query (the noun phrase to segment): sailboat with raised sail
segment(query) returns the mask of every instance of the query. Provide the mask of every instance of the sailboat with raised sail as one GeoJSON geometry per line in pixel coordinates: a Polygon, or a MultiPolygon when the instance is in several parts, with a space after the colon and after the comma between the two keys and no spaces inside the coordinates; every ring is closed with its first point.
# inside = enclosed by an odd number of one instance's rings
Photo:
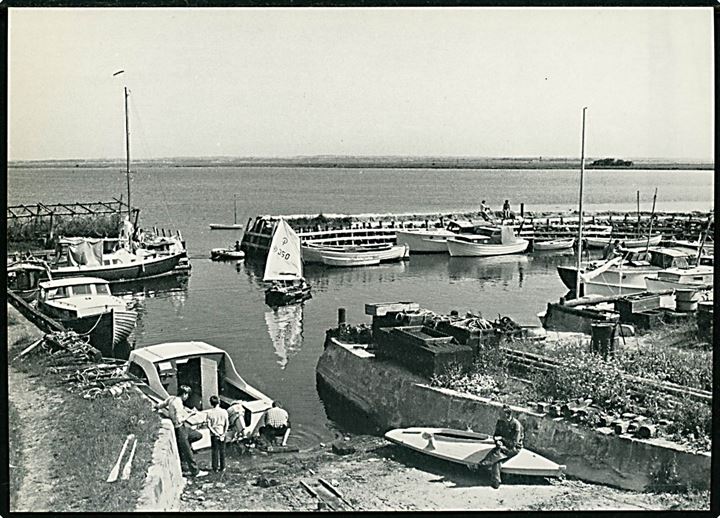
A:
{"type": "Polygon", "coordinates": [[[264,273],[263,281],[273,283],[265,292],[265,302],[270,306],[278,306],[302,301],[311,297],[311,288],[304,278],[299,237],[284,219],[280,218],[275,227],[272,240],[269,249],[264,273]]]}
{"type": "Polygon", "coordinates": [[[234,203],[234,223],[232,224],[213,223],[209,224],[210,229],[214,230],[221,229],[242,229],[243,225],[238,223],[237,218],[237,196],[236,193],[233,197],[234,203]]]}
{"type": "MultiPolygon", "coordinates": [[[[129,90],[125,85],[124,90],[127,202],[128,212],[122,225],[120,238],[59,237],[56,249],[56,258],[50,266],[52,279],[82,276],[99,278],[112,282],[123,282],[162,276],[175,273],[181,262],[187,262],[187,253],[180,237],[163,238],[159,246],[152,248],[144,247],[131,221],[132,216],[130,170],[130,135],[128,105],[129,90]]],[[[125,71],[117,71],[114,76],[121,74],[125,71]]]]}

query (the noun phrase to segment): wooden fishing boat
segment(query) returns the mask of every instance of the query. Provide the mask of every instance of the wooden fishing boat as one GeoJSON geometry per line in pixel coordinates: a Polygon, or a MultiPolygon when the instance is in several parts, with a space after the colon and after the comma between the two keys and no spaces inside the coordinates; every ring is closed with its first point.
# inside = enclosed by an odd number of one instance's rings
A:
{"type": "Polygon", "coordinates": [[[263,281],[273,283],[265,292],[265,303],[270,306],[278,306],[302,301],[311,297],[311,287],[305,280],[303,276],[303,267],[299,237],[283,218],[281,219],[274,229],[273,237],[266,262],[263,281]]]}
{"type": "Polygon", "coordinates": [[[533,246],[534,251],[546,251],[563,250],[572,248],[575,242],[575,238],[569,238],[565,239],[558,239],[550,240],[534,241],[533,246]]]}
{"type": "Polygon", "coordinates": [[[447,238],[457,236],[457,233],[444,229],[406,229],[406,230],[396,230],[396,236],[398,244],[403,244],[409,247],[411,253],[448,253],[447,242],[447,238]]]}
{"type": "Polygon", "coordinates": [[[358,266],[373,265],[383,262],[399,261],[409,257],[410,249],[406,244],[394,245],[387,243],[345,246],[335,246],[308,244],[302,246],[302,254],[305,261],[311,263],[318,263],[335,266],[358,266]]]}
{"type": "Polygon", "coordinates": [[[501,227],[489,227],[484,231],[476,227],[477,236],[463,235],[447,239],[447,247],[451,256],[456,257],[468,257],[504,255],[524,252],[529,247],[529,241],[525,239],[516,237],[512,227],[506,226],[501,227]]]}
{"type": "MultiPolygon", "coordinates": [[[[207,343],[198,341],[162,343],[132,350],[127,365],[128,373],[145,383],[140,389],[155,402],[163,401],[171,395],[176,395],[180,385],[188,385],[193,392],[184,405],[202,411],[210,408],[209,399],[213,394],[219,397],[221,407],[226,408],[236,403],[240,403],[244,410],[244,420],[251,436],[258,433],[262,416],[272,405],[272,400],[262,392],[248,384],[238,373],[231,358],[226,351],[207,343]]],[[[209,432],[207,428],[199,428],[204,437],[192,445],[194,450],[210,446],[209,432]]],[[[188,421],[192,424],[197,424],[202,421],[202,415],[188,421]]]]}
{"type": "Polygon", "coordinates": [[[105,356],[116,356],[116,348],[121,342],[126,341],[136,325],[137,312],[128,308],[125,301],[111,294],[108,282],[104,279],[88,277],[75,277],[71,278],[46,281],[39,284],[38,301],[38,309],[47,315],[80,334],[87,334],[91,344],[105,356]]]}
{"type": "Polygon", "coordinates": [[[7,289],[19,296],[27,302],[31,302],[36,299],[40,282],[51,279],[50,271],[48,265],[44,261],[32,260],[21,260],[7,265],[7,289]]]}
{"type": "MultiPolygon", "coordinates": [[[[388,441],[430,456],[470,467],[476,465],[486,457],[495,446],[493,438],[481,433],[445,428],[413,427],[391,430],[384,435],[388,441]]],[[[523,447],[518,454],[506,461],[502,462],[501,472],[507,474],[547,477],[561,477],[566,466],[557,464],[523,447]]]]}

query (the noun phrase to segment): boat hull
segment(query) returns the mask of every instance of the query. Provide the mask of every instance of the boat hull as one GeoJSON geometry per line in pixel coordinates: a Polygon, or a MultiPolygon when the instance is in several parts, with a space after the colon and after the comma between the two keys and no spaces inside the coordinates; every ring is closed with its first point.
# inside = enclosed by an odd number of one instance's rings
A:
{"type": "Polygon", "coordinates": [[[302,246],[302,254],[303,260],[307,263],[317,263],[336,266],[360,266],[403,260],[409,256],[410,250],[406,245],[389,245],[384,247],[379,247],[376,249],[370,248],[366,250],[356,247],[343,249],[343,247],[329,248],[306,246],[302,246]]]}
{"type": "Polygon", "coordinates": [[[411,253],[440,253],[444,254],[448,253],[447,244],[447,238],[457,235],[451,232],[440,230],[435,231],[429,230],[405,231],[398,230],[396,233],[397,243],[407,245],[411,253]]]}
{"type": "MultiPolygon", "coordinates": [[[[419,428],[394,429],[384,434],[387,440],[423,454],[470,467],[476,465],[484,459],[495,447],[493,440],[486,435],[467,431],[441,428],[419,428]]],[[[561,477],[566,466],[557,464],[535,453],[523,448],[517,455],[505,461],[501,461],[501,472],[507,474],[546,477],[561,477]]]]}
{"type": "Polygon", "coordinates": [[[506,255],[525,252],[529,245],[529,241],[520,238],[516,242],[507,244],[486,244],[466,242],[451,238],[447,239],[447,247],[451,256],[456,257],[476,257],[506,255]]]}
{"type": "Polygon", "coordinates": [[[243,229],[245,225],[241,224],[221,224],[211,223],[213,224],[209,224],[209,228],[213,230],[224,229],[243,229]]]}
{"type": "Polygon", "coordinates": [[[268,306],[275,307],[304,301],[312,298],[311,289],[310,285],[300,289],[294,289],[290,290],[282,289],[276,289],[271,288],[265,291],[265,302],[268,306]]]}
{"type": "Polygon", "coordinates": [[[124,311],[113,309],[102,314],[78,318],[60,320],[63,325],[81,335],[88,335],[89,343],[98,350],[106,357],[123,357],[125,348],[120,347],[129,337],[136,325],[137,313],[133,311],[124,311]]]}
{"type": "Polygon", "coordinates": [[[219,248],[211,250],[211,260],[239,260],[245,258],[245,253],[241,251],[230,249],[219,248]]]}
{"type": "Polygon", "coordinates": [[[561,240],[539,241],[535,241],[533,244],[533,249],[536,251],[549,251],[571,249],[575,243],[575,239],[564,239],[566,240],[559,239],[561,240]]]}
{"type": "MultiPolygon", "coordinates": [[[[588,248],[604,248],[618,238],[610,236],[606,238],[590,237],[585,238],[588,248]]],[[[620,243],[623,248],[641,248],[648,245],[648,237],[642,238],[620,239],[620,243]]],[[[663,235],[657,234],[649,238],[649,246],[655,246],[659,245],[663,235]]]]}
{"type": "Polygon", "coordinates": [[[112,282],[121,282],[159,276],[173,272],[182,259],[186,256],[186,252],[182,252],[171,255],[156,257],[125,264],[94,266],[73,266],[51,269],[52,279],[58,279],[81,276],[96,277],[112,282]]]}

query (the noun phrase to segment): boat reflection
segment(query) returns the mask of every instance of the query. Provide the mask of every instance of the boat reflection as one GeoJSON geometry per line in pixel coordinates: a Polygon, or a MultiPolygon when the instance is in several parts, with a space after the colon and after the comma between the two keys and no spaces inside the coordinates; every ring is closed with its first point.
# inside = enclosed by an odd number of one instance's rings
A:
{"type": "Polygon", "coordinates": [[[450,257],[448,264],[448,273],[451,280],[477,280],[487,283],[507,285],[517,276],[519,288],[523,285],[526,270],[531,262],[531,258],[524,254],[520,255],[494,256],[490,257],[450,257]]]}
{"type": "Polygon", "coordinates": [[[269,334],[278,359],[277,362],[283,370],[288,363],[290,357],[294,355],[301,349],[303,340],[303,304],[291,304],[293,305],[280,306],[272,310],[265,312],[265,318],[269,334]]]}
{"type": "Polygon", "coordinates": [[[113,292],[128,303],[128,307],[138,312],[137,329],[144,330],[143,324],[146,311],[146,301],[150,299],[161,298],[170,302],[177,312],[186,304],[188,293],[189,276],[181,274],[122,283],[113,286],[113,292]]]}

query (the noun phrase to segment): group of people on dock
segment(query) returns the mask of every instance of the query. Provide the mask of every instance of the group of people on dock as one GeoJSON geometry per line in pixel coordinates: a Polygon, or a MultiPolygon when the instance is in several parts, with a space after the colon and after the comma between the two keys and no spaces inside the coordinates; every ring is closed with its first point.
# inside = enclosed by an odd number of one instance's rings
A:
{"type": "MultiPolygon", "coordinates": [[[[486,200],[482,200],[480,207],[480,213],[483,218],[489,221],[493,219],[492,212],[491,208],[486,204],[486,200]]],[[[502,219],[505,220],[513,218],[513,213],[510,206],[509,200],[506,199],[503,204],[502,209],[502,219]]]]}
{"type": "MultiPolygon", "coordinates": [[[[185,404],[192,392],[191,386],[180,385],[177,395],[168,397],[163,401],[154,405],[155,410],[166,409],[167,415],[173,423],[181,464],[185,465],[187,469],[184,473],[193,477],[206,477],[210,472],[199,469],[191,445],[203,437],[202,433],[192,426],[189,419],[200,413],[204,414],[199,418],[197,424],[206,426],[210,434],[212,472],[221,473],[225,471],[225,444],[242,441],[250,438],[251,431],[244,417],[245,410],[240,401],[235,402],[226,409],[221,408],[218,396],[214,395],[209,398],[210,409],[200,412],[194,408],[188,408],[185,404]]],[[[286,438],[290,428],[289,414],[274,401],[271,408],[266,411],[262,418],[259,434],[267,444],[274,444],[278,437],[286,438]]]]}

